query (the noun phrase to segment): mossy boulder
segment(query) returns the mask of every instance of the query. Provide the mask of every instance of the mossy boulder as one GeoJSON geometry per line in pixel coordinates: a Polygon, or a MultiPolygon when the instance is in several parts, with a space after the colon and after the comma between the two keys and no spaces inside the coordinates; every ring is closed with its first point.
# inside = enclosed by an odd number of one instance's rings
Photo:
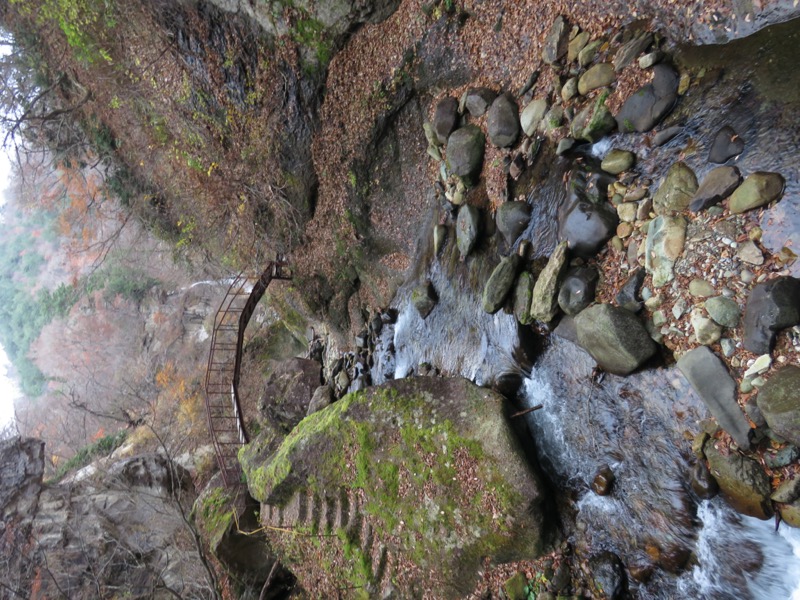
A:
{"type": "Polygon", "coordinates": [[[709,463],[709,469],[719,485],[722,495],[737,512],[764,520],[774,515],[770,499],[771,488],[769,478],[759,463],[752,459],[735,452],[721,452],[716,446],[716,440],[710,439],[705,443],[704,451],[709,463]]]}
{"type": "Polygon", "coordinates": [[[515,282],[518,269],[521,260],[518,255],[513,254],[502,259],[491,275],[485,286],[482,299],[482,305],[484,310],[488,313],[493,314],[500,310],[504,303],[515,282]]]}
{"type": "Polygon", "coordinates": [[[779,173],[763,172],[756,172],[748,176],[741,185],[733,192],[730,202],[730,211],[735,214],[742,213],[766,205],[782,196],[785,185],[785,179],[779,173]]]}
{"type": "Polygon", "coordinates": [[[653,199],[654,212],[658,215],[670,215],[688,208],[698,189],[698,183],[695,173],[684,162],[676,162],[670,168],[660,185],[653,199]]]}
{"type": "Polygon", "coordinates": [[[566,265],[568,252],[568,246],[566,241],[562,241],[557,245],[549,259],[547,264],[540,274],[534,285],[531,298],[530,313],[530,319],[545,322],[551,322],[558,313],[558,292],[564,269],[566,265]]]}
{"type": "Polygon", "coordinates": [[[239,531],[251,531],[258,527],[254,516],[258,507],[246,494],[242,494],[234,488],[225,488],[220,475],[216,475],[209,483],[194,503],[193,516],[199,533],[206,542],[211,552],[228,570],[251,579],[255,576],[265,579],[274,562],[275,558],[267,541],[261,536],[247,536],[239,531]]]}
{"type": "Polygon", "coordinates": [[[484,556],[499,563],[537,556],[546,548],[544,493],[506,419],[506,401],[499,395],[460,378],[444,379],[423,377],[396,381],[347,396],[301,422],[271,457],[260,464],[243,461],[250,493],[262,503],[261,515],[267,536],[283,562],[318,595],[327,597],[343,586],[361,591],[364,597],[379,597],[393,585],[414,597],[416,591],[427,589],[438,598],[463,597],[474,589],[484,556]]]}
{"type": "Polygon", "coordinates": [[[531,273],[524,271],[519,275],[514,291],[514,306],[513,311],[515,316],[520,323],[524,325],[529,325],[532,321],[530,314],[530,308],[532,300],[532,292],[534,284],[534,279],[531,273]]]}

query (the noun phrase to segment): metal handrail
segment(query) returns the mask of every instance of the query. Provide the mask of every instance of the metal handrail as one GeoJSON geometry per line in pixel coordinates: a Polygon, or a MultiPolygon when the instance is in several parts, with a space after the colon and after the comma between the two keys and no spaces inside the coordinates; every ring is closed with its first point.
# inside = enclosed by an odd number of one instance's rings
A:
{"type": "Polygon", "coordinates": [[[236,455],[224,452],[222,446],[242,446],[249,441],[239,398],[238,390],[244,341],[244,333],[256,306],[273,279],[292,279],[292,273],[284,256],[278,256],[276,260],[269,263],[263,273],[257,277],[240,273],[233,279],[215,316],[204,385],[206,406],[210,435],[224,483],[228,487],[239,482],[240,469],[236,455]],[[230,419],[235,419],[236,427],[230,428],[230,419]],[[223,426],[219,421],[227,421],[228,425],[223,426]],[[231,439],[230,433],[237,433],[236,437],[231,439]],[[227,405],[229,413],[223,412],[227,405]]]}

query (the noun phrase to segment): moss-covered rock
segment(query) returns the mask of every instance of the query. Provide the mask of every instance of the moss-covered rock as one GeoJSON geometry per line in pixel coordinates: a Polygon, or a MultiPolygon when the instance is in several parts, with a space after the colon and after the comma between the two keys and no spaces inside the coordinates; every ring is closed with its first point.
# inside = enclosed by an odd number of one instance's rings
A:
{"type": "Polygon", "coordinates": [[[275,560],[275,556],[271,549],[267,540],[262,536],[251,536],[245,534],[258,528],[257,518],[258,504],[237,488],[225,488],[220,475],[211,480],[195,502],[193,509],[193,517],[198,531],[207,544],[212,554],[231,572],[239,579],[256,584],[265,580],[275,560]]]}
{"type": "Polygon", "coordinates": [[[538,477],[533,473],[506,420],[503,397],[461,379],[418,378],[397,381],[348,396],[302,421],[269,458],[256,464],[248,447],[240,453],[251,494],[262,503],[262,519],[272,546],[302,582],[313,583],[314,593],[326,595],[342,585],[363,591],[367,597],[392,583],[412,595],[415,590],[432,589],[435,597],[460,597],[473,589],[483,556],[499,562],[535,557],[545,549],[546,539],[542,505],[544,497],[538,477]]]}

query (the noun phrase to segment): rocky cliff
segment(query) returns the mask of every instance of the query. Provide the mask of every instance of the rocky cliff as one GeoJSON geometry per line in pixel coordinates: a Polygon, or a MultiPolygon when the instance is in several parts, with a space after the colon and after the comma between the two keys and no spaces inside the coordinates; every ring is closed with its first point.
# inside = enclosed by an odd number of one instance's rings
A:
{"type": "Polygon", "coordinates": [[[188,517],[192,499],[190,477],[185,470],[159,455],[138,456],[115,463],[105,473],[78,483],[51,486],[43,483],[44,461],[44,442],[31,438],[16,438],[0,442],[0,509],[2,516],[2,535],[0,539],[0,597],[51,598],[109,598],[123,595],[127,598],[206,598],[215,596],[214,585],[203,565],[188,517]]]}

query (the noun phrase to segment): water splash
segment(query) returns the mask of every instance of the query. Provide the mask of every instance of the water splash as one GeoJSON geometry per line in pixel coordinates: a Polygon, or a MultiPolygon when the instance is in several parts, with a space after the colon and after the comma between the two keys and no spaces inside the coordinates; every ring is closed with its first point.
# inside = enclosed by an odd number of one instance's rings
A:
{"type": "Polygon", "coordinates": [[[700,563],[679,579],[677,586],[681,593],[706,599],[739,599],[745,597],[755,600],[800,600],[800,531],[783,526],[777,533],[771,521],[764,521],[734,513],[720,497],[702,502],[698,508],[698,518],[702,524],[699,532],[695,552],[700,563]],[[746,571],[747,566],[756,566],[751,574],[746,571]]]}
{"type": "Polygon", "coordinates": [[[438,302],[434,310],[424,320],[410,302],[410,289],[401,290],[398,296],[398,304],[401,308],[393,334],[393,344],[396,349],[394,378],[406,377],[423,362],[429,363],[445,374],[459,374],[480,385],[487,385],[496,377],[506,372],[519,370],[513,357],[517,342],[517,324],[513,316],[500,312],[494,315],[486,315],[481,306],[481,300],[476,294],[463,290],[455,289],[438,264],[434,263],[427,274],[438,294],[438,302]]]}

